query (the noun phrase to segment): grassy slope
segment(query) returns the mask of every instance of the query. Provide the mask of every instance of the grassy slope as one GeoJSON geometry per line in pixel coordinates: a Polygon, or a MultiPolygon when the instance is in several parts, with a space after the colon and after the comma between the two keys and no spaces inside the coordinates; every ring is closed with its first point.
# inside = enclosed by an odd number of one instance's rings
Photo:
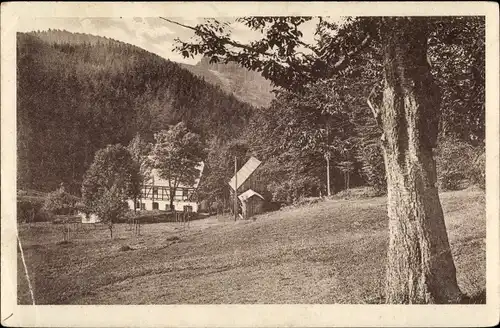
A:
{"type": "MultiPolygon", "coordinates": [[[[26,258],[34,283],[37,304],[160,304],[183,303],[350,303],[379,302],[383,288],[385,257],[388,238],[384,197],[363,200],[347,201],[332,200],[307,207],[285,210],[260,216],[256,221],[240,221],[236,223],[226,220],[211,218],[191,223],[190,228],[184,230],[173,224],[151,224],[142,226],[142,237],[133,237],[124,224],[117,227],[118,239],[110,241],[107,230],[93,230],[76,232],[72,245],[56,245],[62,238],[60,227],[42,223],[33,228],[21,227],[20,231],[26,258]],[[128,245],[136,249],[129,251],[119,251],[120,245],[128,245]],[[168,240],[173,236],[179,236],[180,242],[168,240]]],[[[484,194],[476,191],[458,191],[441,195],[461,289],[471,294],[479,292],[485,286],[485,227],[484,194]]],[[[19,302],[25,304],[31,302],[20,259],[18,265],[19,302]]]]}

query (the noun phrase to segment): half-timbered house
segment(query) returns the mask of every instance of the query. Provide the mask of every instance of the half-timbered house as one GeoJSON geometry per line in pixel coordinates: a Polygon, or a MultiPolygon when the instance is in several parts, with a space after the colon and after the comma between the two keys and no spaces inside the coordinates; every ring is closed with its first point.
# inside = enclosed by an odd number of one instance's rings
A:
{"type": "MultiPolygon", "coordinates": [[[[143,185],[142,188],[140,197],[134,201],[133,199],[129,199],[128,202],[129,208],[141,210],[153,210],[170,211],[170,194],[171,188],[168,180],[162,179],[159,175],[157,170],[153,169],[151,172],[151,176],[150,183],[143,185]]],[[[198,207],[197,190],[203,173],[204,163],[200,162],[197,167],[199,171],[199,176],[195,179],[194,184],[190,185],[179,184],[175,191],[173,204],[176,211],[186,211],[198,212],[198,207]]]]}

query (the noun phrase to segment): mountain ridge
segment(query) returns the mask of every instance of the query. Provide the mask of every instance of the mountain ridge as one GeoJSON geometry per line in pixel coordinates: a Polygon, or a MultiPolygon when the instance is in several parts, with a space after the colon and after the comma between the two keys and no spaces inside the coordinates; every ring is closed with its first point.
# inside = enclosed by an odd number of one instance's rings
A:
{"type": "Polygon", "coordinates": [[[268,107],[274,98],[272,83],[262,77],[260,73],[248,70],[235,63],[209,63],[209,59],[204,56],[196,65],[181,63],[181,66],[187,69],[194,74],[205,79],[208,83],[221,86],[222,89],[234,95],[240,100],[251,104],[257,107],[268,107]]]}
{"type": "Polygon", "coordinates": [[[206,82],[174,62],[135,46],[111,39],[80,33],[76,34],[59,30],[41,32],[17,33],[17,91],[18,187],[47,191],[55,189],[61,182],[74,184],[75,191],[86,169],[92,161],[94,152],[108,144],[119,143],[126,144],[138,133],[151,142],[154,133],[183,120],[192,131],[199,133],[206,140],[215,137],[224,140],[232,139],[239,133],[255,110],[250,104],[242,102],[218,86],[206,82]]]}
{"type": "MultiPolygon", "coordinates": [[[[209,63],[209,59],[205,57],[195,64],[190,64],[177,62],[165,57],[150,52],[136,45],[128,44],[130,45],[174,63],[187,70],[196,76],[201,78],[213,85],[218,86],[227,93],[234,95],[237,99],[250,104],[256,107],[268,107],[274,98],[273,89],[271,82],[265,79],[260,73],[246,69],[235,63],[209,63]]],[[[117,45],[127,43],[103,36],[94,35],[85,33],[75,33],[62,30],[50,29],[48,31],[36,32],[29,32],[36,34],[44,40],[50,43],[67,43],[75,45],[84,43],[92,45],[103,44],[117,45]]]]}

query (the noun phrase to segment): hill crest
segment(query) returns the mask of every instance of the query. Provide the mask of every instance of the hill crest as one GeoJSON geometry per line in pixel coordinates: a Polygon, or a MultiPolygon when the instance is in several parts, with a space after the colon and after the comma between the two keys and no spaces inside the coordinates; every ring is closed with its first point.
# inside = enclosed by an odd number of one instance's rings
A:
{"type": "Polygon", "coordinates": [[[223,140],[231,139],[239,133],[254,111],[252,106],[227,93],[219,86],[210,84],[173,62],[135,46],[114,40],[85,34],[54,30],[42,32],[17,33],[17,69],[18,175],[18,187],[42,190],[54,190],[62,181],[78,189],[82,176],[92,161],[95,151],[109,144],[121,143],[127,145],[138,132],[151,142],[153,133],[184,120],[190,130],[199,133],[205,139],[216,137],[223,140]]]}

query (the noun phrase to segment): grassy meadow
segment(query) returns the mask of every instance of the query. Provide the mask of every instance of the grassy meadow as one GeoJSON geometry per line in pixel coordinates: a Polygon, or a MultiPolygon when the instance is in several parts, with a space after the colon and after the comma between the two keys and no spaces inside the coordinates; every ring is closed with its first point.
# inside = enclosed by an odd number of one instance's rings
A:
{"type": "MultiPolygon", "coordinates": [[[[385,197],[343,200],[331,199],[308,205],[284,209],[258,216],[253,220],[233,222],[230,216],[214,216],[191,222],[188,228],[176,223],[158,223],[141,225],[141,236],[135,236],[127,224],[117,224],[111,241],[106,225],[74,225],[70,242],[63,244],[63,226],[49,223],[19,224],[19,233],[37,304],[118,304],[281,303],[382,303],[388,236],[385,197]]],[[[440,194],[461,290],[470,295],[475,295],[485,290],[485,245],[486,225],[484,192],[471,189],[440,194]]],[[[18,250],[18,303],[32,304],[20,254],[18,250]]]]}

